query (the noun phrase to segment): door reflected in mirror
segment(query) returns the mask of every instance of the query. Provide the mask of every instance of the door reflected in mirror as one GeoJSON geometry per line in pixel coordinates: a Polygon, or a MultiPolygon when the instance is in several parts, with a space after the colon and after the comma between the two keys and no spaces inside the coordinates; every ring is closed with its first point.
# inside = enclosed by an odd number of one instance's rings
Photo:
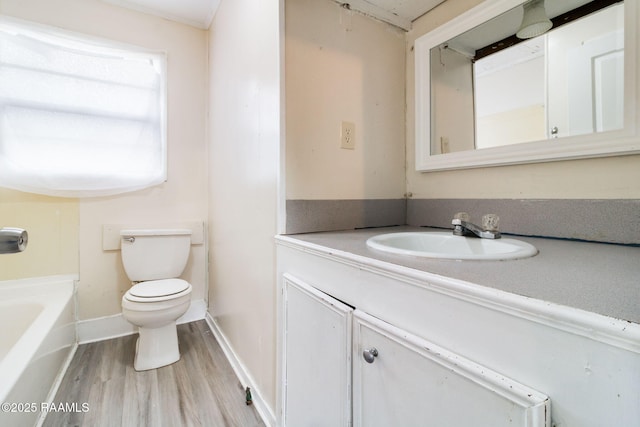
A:
{"type": "Polygon", "coordinates": [[[554,21],[554,28],[540,36],[520,40],[515,34],[522,20],[523,6],[518,7],[430,49],[431,124],[430,131],[430,155],[497,147],[624,129],[625,106],[624,75],[624,2],[574,2],[547,0],[545,4],[548,17],[554,21]],[[591,3],[590,10],[580,3],[591,3]]]}

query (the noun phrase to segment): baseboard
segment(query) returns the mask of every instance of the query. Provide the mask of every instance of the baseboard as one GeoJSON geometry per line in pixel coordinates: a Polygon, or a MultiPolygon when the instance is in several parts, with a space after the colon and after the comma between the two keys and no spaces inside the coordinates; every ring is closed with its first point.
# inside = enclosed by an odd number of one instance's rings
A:
{"type": "MultiPolygon", "coordinates": [[[[79,344],[84,344],[133,334],[137,332],[137,327],[131,324],[122,317],[122,312],[115,315],[79,321],[77,323],[77,335],[79,344]]],[[[177,320],[177,324],[187,323],[204,319],[207,311],[207,303],[203,300],[192,300],[188,311],[181,317],[177,320]]]]}
{"type": "Polygon", "coordinates": [[[208,311],[205,315],[205,319],[216,339],[230,363],[239,380],[244,387],[250,386],[253,403],[259,415],[267,427],[274,427],[276,424],[275,415],[272,409],[264,400],[261,393],[254,380],[244,365],[237,356],[226,337],[208,311]]]}

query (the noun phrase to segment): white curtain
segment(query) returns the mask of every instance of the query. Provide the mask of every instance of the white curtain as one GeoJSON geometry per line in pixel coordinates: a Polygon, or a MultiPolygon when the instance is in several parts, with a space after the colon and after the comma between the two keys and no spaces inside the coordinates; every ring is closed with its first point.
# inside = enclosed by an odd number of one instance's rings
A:
{"type": "Polygon", "coordinates": [[[166,59],[165,54],[117,45],[0,17],[0,186],[28,192],[67,197],[85,197],[109,195],[132,191],[156,185],[166,180],[166,59]]]}

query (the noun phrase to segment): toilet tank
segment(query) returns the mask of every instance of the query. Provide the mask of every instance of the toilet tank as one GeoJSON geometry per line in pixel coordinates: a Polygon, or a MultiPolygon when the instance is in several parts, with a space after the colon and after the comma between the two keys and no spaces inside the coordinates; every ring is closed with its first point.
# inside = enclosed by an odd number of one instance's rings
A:
{"type": "Polygon", "coordinates": [[[181,275],[185,268],[189,257],[192,231],[188,229],[125,229],[120,231],[121,239],[121,256],[125,271],[131,281],[143,281],[175,278],[181,275]]]}

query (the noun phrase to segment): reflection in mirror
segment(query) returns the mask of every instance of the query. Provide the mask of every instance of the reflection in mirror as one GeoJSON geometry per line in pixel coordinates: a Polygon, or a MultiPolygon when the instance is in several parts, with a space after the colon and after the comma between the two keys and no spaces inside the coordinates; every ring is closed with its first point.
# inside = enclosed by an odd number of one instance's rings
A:
{"type": "Polygon", "coordinates": [[[624,2],[608,0],[547,0],[539,4],[547,7],[540,11],[553,21],[553,29],[539,36],[523,39],[516,36],[516,31],[522,37],[523,6],[519,6],[430,49],[431,101],[431,155],[480,149],[617,130],[624,128],[624,2]]]}
{"type": "Polygon", "coordinates": [[[522,37],[523,5],[532,4],[524,0],[484,0],[478,5],[416,39],[413,47],[415,63],[415,151],[416,171],[431,171],[638,154],[640,147],[640,0],[596,0],[586,3],[582,0],[544,0],[545,14],[553,23],[553,28],[542,39],[530,38],[523,41],[515,35],[519,30],[522,37]],[[501,65],[486,65],[503,55],[508,57],[513,70],[501,65]],[[513,45],[516,53],[486,54],[503,50],[513,45]],[[538,65],[524,71],[524,65],[531,62],[538,65]],[[572,28],[576,26],[584,28],[574,34],[572,28]],[[589,13],[577,13],[592,8],[589,13]],[[608,29],[594,31],[602,26],[608,29]],[[526,54],[524,60],[519,50],[526,54]]]}

